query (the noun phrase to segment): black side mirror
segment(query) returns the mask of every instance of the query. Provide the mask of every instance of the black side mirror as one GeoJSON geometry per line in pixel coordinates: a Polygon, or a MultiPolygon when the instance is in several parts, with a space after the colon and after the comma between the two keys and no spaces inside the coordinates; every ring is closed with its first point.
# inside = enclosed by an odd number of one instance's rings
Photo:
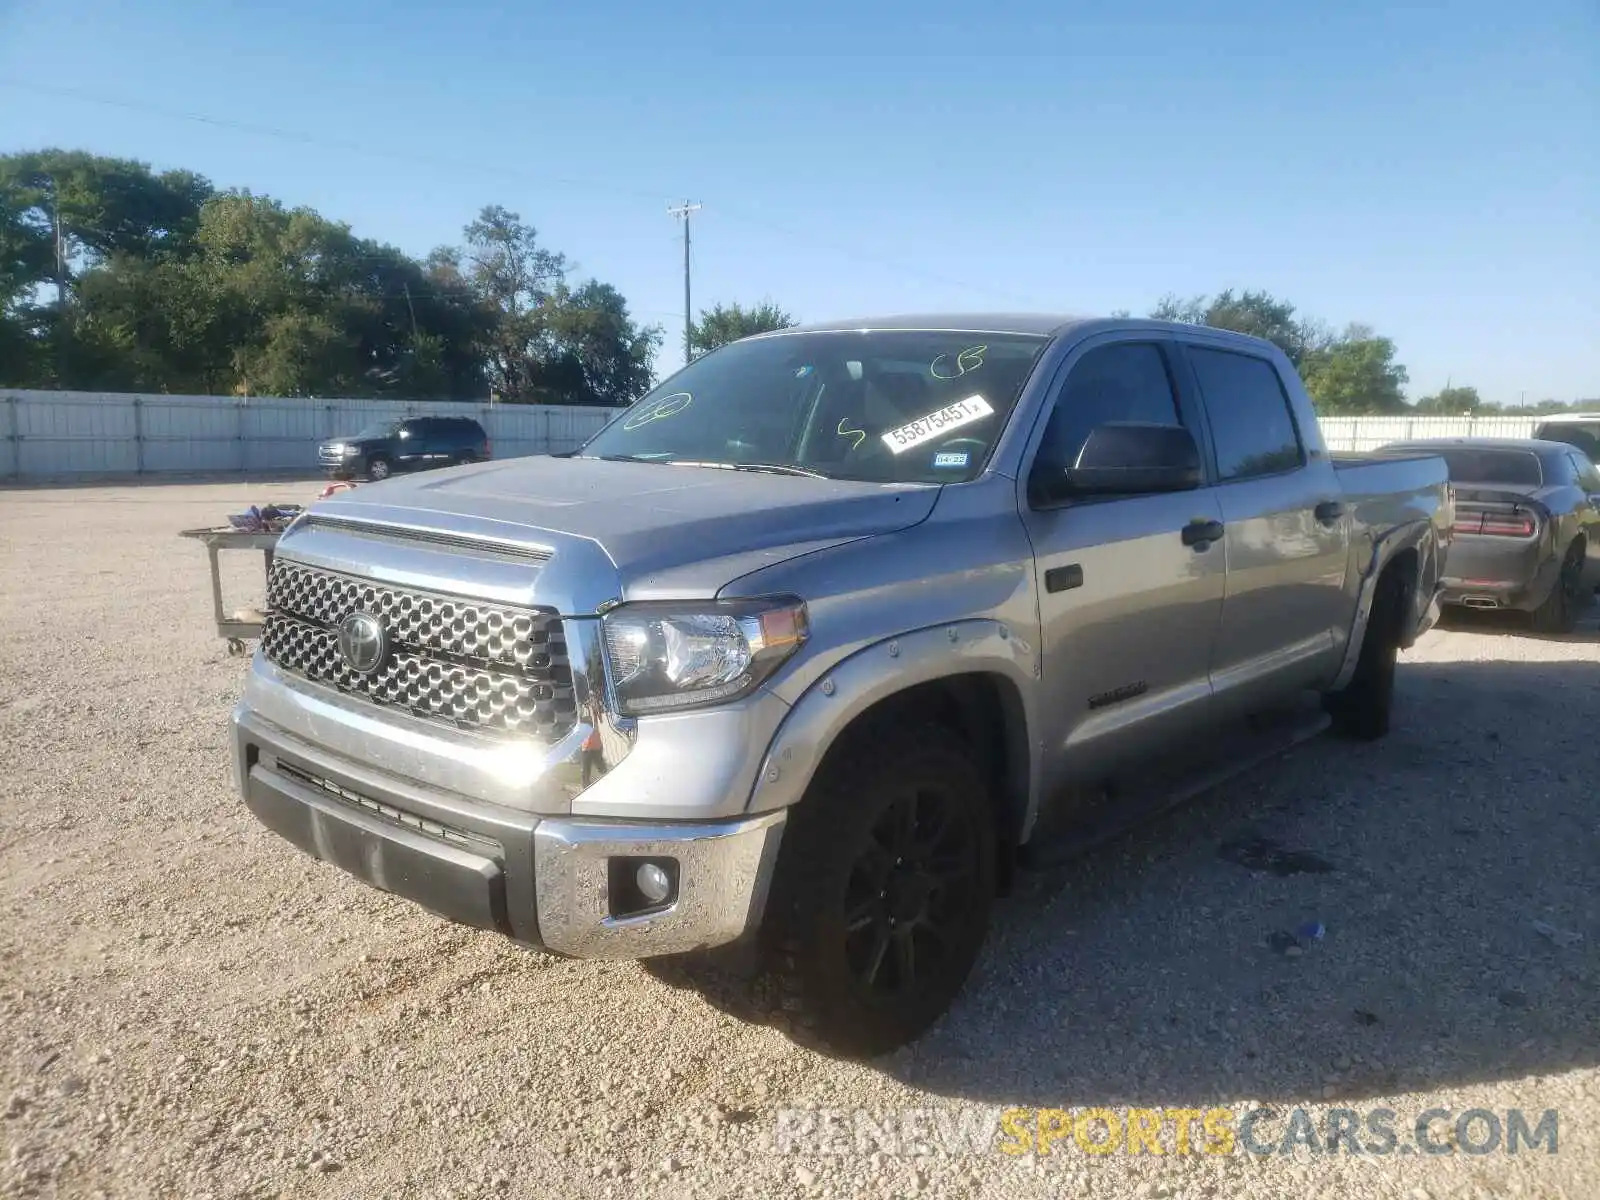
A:
{"type": "Polygon", "coordinates": [[[1035,493],[1047,500],[1061,500],[1079,496],[1148,494],[1193,490],[1201,485],[1200,451],[1191,433],[1183,426],[1133,422],[1109,422],[1092,429],[1072,465],[1063,469],[1041,462],[1033,480],[1035,493]]]}

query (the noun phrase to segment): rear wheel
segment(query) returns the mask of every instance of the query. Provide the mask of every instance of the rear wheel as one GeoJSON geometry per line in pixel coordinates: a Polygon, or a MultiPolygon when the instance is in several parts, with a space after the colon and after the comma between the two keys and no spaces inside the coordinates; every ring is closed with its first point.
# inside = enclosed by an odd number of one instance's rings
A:
{"type": "Polygon", "coordinates": [[[965,745],[947,728],[924,726],[874,741],[864,740],[829,765],[788,818],[764,929],[770,958],[797,1039],[851,1056],[886,1054],[919,1036],[941,1016],[964,985],[984,940],[994,888],[994,822],[988,788],[965,745]]]}
{"type": "Polygon", "coordinates": [[[1324,704],[1337,734],[1356,740],[1377,740],[1390,731],[1396,667],[1403,620],[1404,587],[1399,572],[1390,569],[1380,578],[1354,673],[1344,689],[1325,695],[1324,704]]]}
{"type": "Polygon", "coordinates": [[[1581,538],[1574,540],[1563,559],[1560,573],[1549,597],[1531,613],[1531,625],[1536,631],[1546,633],[1567,633],[1573,629],[1582,606],[1582,580],[1585,562],[1585,544],[1581,538]]]}
{"type": "Polygon", "coordinates": [[[456,454],[452,457],[450,465],[455,466],[465,465],[473,463],[477,461],[476,457],[470,452],[463,451],[456,454]]]}
{"type": "Polygon", "coordinates": [[[391,465],[388,459],[380,456],[374,456],[367,461],[367,474],[372,481],[380,481],[389,477],[391,473],[391,465]]]}

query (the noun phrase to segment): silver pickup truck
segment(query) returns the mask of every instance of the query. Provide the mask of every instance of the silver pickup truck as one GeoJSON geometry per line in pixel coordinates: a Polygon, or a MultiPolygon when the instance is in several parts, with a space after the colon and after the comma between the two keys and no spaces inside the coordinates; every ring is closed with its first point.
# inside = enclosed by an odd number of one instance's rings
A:
{"type": "Polygon", "coordinates": [[[757,934],[797,1035],[854,1055],[882,1052],[914,1038],[948,1008],[977,959],[992,905],[1018,862],[1059,860],[1250,758],[1228,731],[1276,727],[1269,715],[1307,697],[1316,723],[1360,739],[1388,728],[1397,653],[1433,622],[1452,515],[1446,463],[1432,456],[1340,460],[1329,453],[1292,364],[1269,343],[1216,330],[1144,321],[962,315],[839,322],[745,339],[697,360],[616,418],[575,454],[495,461],[387,481],[315,503],[281,538],[270,578],[266,627],[233,719],[236,783],[259,820],[307,852],[453,919],[573,957],[641,957],[694,951],[757,934]]]}

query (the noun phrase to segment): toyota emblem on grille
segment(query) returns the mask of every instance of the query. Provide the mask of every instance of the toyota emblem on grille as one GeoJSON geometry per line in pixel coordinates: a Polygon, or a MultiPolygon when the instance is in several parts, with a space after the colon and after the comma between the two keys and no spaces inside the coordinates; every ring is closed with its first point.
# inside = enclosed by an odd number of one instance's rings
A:
{"type": "Polygon", "coordinates": [[[340,621],[338,628],[338,645],[342,656],[351,669],[362,674],[372,674],[383,665],[388,655],[388,637],[384,626],[377,618],[366,612],[357,611],[349,614],[340,621]]]}

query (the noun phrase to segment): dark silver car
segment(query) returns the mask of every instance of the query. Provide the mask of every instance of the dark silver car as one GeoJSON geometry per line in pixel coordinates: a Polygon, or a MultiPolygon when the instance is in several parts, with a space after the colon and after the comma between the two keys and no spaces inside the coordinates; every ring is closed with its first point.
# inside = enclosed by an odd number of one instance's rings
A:
{"type": "Polygon", "coordinates": [[[1571,630],[1594,585],[1594,564],[1600,564],[1600,470],[1574,446],[1562,442],[1530,439],[1457,438],[1407,441],[1384,447],[1382,453],[1430,452],[1446,458],[1455,495],[1455,523],[1441,603],[1477,609],[1513,609],[1530,612],[1534,628],[1547,633],[1571,630]]]}

